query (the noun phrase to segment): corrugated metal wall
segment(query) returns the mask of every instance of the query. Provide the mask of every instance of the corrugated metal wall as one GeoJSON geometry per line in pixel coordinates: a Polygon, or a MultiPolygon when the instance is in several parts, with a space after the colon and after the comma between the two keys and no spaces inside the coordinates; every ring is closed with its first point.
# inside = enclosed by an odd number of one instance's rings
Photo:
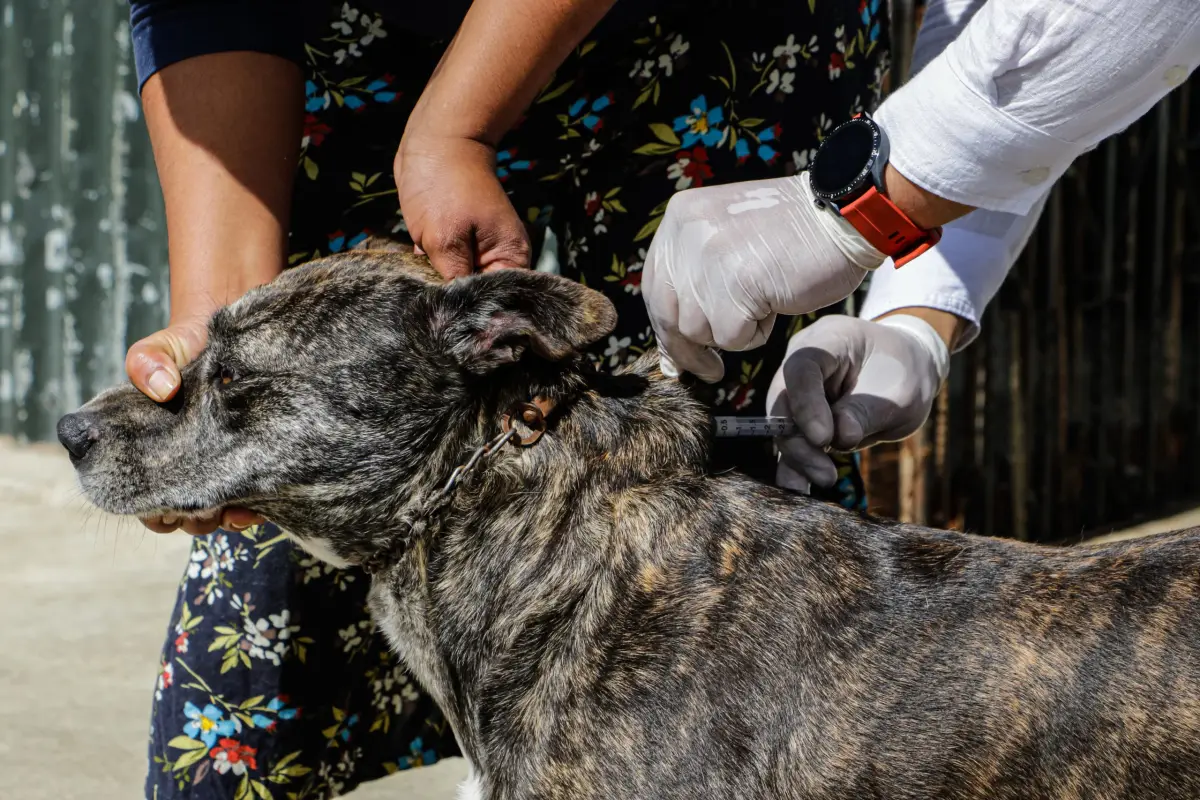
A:
{"type": "Polygon", "coordinates": [[[122,380],[126,346],[166,321],[167,276],[161,200],[132,75],[126,3],[119,0],[0,0],[0,373],[0,435],[52,440],[57,417],[98,390],[122,380]]]}

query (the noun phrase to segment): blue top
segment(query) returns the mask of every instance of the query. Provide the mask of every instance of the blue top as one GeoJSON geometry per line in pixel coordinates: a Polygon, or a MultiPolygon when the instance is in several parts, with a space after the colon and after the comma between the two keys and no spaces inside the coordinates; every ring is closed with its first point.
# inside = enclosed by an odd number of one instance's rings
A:
{"type": "MultiPolygon", "coordinates": [[[[217,52],[250,51],[275,55],[303,64],[305,42],[313,35],[320,35],[331,8],[330,0],[130,0],[132,39],[139,89],[151,75],[171,64],[193,57],[217,52]]],[[[449,38],[457,30],[472,0],[372,0],[371,9],[399,28],[433,38],[449,38]]],[[[617,4],[605,20],[604,27],[644,17],[651,13],[654,0],[626,0],[617,4]]]]}

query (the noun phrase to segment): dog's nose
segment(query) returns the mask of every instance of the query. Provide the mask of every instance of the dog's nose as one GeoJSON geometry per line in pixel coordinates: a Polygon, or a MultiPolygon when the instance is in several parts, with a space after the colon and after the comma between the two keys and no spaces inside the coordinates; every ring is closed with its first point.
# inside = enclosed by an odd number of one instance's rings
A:
{"type": "Polygon", "coordinates": [[[74,459],[80,460],[84,458],[94,443],[99,439],[100,431],[95,418],[90,414],[83,412],[76,412],[62,416],[57,425],[57,438],[74,459]]]}

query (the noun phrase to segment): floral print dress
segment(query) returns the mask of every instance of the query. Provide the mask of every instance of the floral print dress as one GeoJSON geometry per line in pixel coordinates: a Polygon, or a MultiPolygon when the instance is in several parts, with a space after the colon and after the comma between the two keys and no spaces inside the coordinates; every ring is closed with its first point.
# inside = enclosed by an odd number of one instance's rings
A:
{"type": "MultiPolygon", "coordinates": [[[[664,2],[638,24],[598,34],[575,51],[501,145],[496,171],[537,243],[544,242],[562,274],[605,292],[618,307],[620,327],[589,354],[599,369],[611,369],[634,359],[654,342],[640,292],[645,253],[673,192],[693,187],[789,175],[805,168],[823,135],[842,119],[877,105],[886,68],[884,8],[879,0],[698,0],[688,3],[664,2]]],[[[366,608],[367,578],[361,571],[336,569],[308,556],[270,525],[239,533],[219,532],[195,540],[164,647],[153,707],[147,797],[295,800],[338,796],[363,781],[422,765],[458,752],[446,722],[375,629],[366,608]]],[[[295,193],[290,260],[293,265],[352,247],[371,232],[403,231],[390,166],[408,115],[445,44],[408,34],[361,7],[331,3],[329,27],[307,46],[306,120],[295,193]]],[[[766,347],[726,357],[726,380],[711,391],[716,413],[762,414],[766,387],[781,362],[787,339],[814,316],[781,321],[766,347]]],[[[717,445],[713,468],[736,466],[763,480],[773,480],[775,461],[768,442],[734,441],[717,445]]],[[[840,464],[841,481],[827,499],[862,508],[866,501],[853,459],[840,464]]]]}

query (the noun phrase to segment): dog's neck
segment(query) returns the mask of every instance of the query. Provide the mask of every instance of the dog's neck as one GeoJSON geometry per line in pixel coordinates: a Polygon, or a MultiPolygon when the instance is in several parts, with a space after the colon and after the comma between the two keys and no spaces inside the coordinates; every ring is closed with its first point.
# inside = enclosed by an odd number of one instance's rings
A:
{"type": "MultiPolygon", "coordinates": [[[[604,606],[621,594],[610,585],[613,580],[638,580],[635,564],[651,564],[673,546],[672,507],[694,502],[705,475],[709,432],[707,412],[678,381],[665,379],[657,370],[657,359],[644,358],[623,374],[607,377],[575,371],[512,383],[480,401],[476,417],[460,427],[457,436],[431,464],[423,488],[435,492],[461,457],[497,434],[500,416],[514,403],[533,395],[551,398],[556,403],[545,434],[529,448],[508,446],[462,481],[449,503],[424,524],[421,534],[396,564],[376,577],[376,592],[393,610],[382,623],[410,664],[447,710],[467,747],[481,724],[470,702],[500,663],[524,649],[532,659],[546,642],[522,642],[537,626],[528,614],[552,614],[561,622],[584,598],[596,620],[610,613],[604,606]]],[[[406,508],[408,514],[420,507],[417,500],[406,508]]]]}
{"type": "Polygon", "coordinates": [[[561,478],[562,467],[595,462],[605,465],[602,473],[619,488],[658,480],[677,473],[702,474],[706,468],[710,425],[707,413],[680,382],[665,378],[658,369],[657,358],[652,352],[617,374],[606,375],[575,367],[524,371],[479,392],[471,407],[448,410],[448,418],[440,424],[445,434],[411,487],[413,491],[397,517],[408,523],[419,521],[432,537],[442,525],[443,510],[454,505],[460,513],[496,496],[495,480],[519,480],[523,487],[561,478]],[[530,437],[514,411],[533,400],[545,415],[546,438],[530,437]],[[493,452],[486,451],[506,425],[512,418],[514,435],[493,452]],[[467,461],[472,466],[447,493],[448,479],[467,461]],[[522,438],[534,438],[534,442],[522,444],[522,438]]]}

